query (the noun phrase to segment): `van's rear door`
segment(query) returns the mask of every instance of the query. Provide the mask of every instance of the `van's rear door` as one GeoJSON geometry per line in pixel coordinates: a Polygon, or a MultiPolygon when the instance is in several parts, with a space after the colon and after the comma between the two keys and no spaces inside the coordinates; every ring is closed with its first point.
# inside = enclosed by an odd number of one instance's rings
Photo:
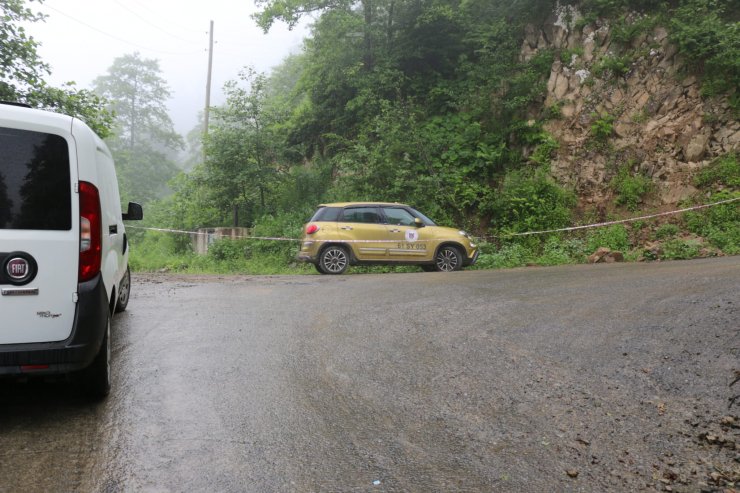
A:
{"type": "Polygon", "coordinates": [[[48,342],[64,340],[70,335],[75,315],[79,254],[79,206],[75,187],[77,179],[77,168],[75,146],[68,127],[65,132],[63,120],[54,120],[49,123],[19,122],[17,118],[4,118],[0,117],[0,292],[0,344],[48,342]]]}

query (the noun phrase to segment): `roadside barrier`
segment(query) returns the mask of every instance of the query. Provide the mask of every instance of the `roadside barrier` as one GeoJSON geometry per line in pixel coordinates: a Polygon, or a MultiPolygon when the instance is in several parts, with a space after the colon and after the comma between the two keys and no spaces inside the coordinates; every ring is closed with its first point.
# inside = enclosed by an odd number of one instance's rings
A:
{"type": "MultiPolygon", "coordinates": [[[[473,237],[477,240],[504,239],[513,237],[564,232],[602,227],[633,222],[660,217],[678,214],[708,208],[740,201],[739,197],[701,205],[660,213],[619,220],[588,224],[556,229],[486,236],[482,237],[473,237]]],[[[129,229],[136,229],[176,234],[201,235],[208,236],[214,233],[204,233],[192,231],[173,229],[136,226],[131,226],[125,226],[129,229]]],[[[263,241],[283,241],[300,242],[304,240],[297,238],[252,236],[229,236],[230,239],[245,239],[263,241]]],[[[387,243],[389,240],[318,240],[308,239],[307,241],[321,242],[326,241],[331,241],[335,243],[353,243],[357,242],[368,243],[387,243]]],[[[422,243],[430,240],[423,240],[419,239],[414,242],[422,243]]],[[[407,241],[404,239],[399,239],[399,241],[407,241]]]]}

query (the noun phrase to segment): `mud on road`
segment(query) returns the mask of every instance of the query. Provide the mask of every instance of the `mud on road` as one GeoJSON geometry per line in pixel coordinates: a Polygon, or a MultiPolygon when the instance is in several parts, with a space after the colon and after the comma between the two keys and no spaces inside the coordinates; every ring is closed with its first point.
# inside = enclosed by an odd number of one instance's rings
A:
{"type": "Polygon", "coordinates": [[[740,486],[740,294],[740,257],[691,261],[440,273],[288,277],[135,275],[129,310],[115,319],[113,330],[114,392],[104,404],[90,405],[66,383],[0,383],[0,492],[9,491],[497,491],[732,491],[740,486]]]}

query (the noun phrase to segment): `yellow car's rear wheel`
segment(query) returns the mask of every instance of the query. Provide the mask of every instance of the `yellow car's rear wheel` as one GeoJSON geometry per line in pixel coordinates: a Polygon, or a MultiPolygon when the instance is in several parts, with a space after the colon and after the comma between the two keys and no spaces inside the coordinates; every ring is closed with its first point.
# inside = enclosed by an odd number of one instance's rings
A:
{"type": "Polygon", "coordinates": [[[323,250],[320,256],[318,267],[323,273],[335,275],[344,273],[349,265],[349,257],[346,249],[340,246],[330,245],[323,250]]]}

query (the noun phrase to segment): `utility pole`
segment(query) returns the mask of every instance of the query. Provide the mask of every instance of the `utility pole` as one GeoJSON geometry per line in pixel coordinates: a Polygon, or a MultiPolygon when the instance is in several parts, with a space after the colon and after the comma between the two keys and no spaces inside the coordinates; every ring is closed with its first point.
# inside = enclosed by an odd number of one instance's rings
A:
{"type": "Polygon", "coordinates": [[[208,132],[209,124],[210,95],[212,74],[213,48],[213,41],[214,21],[210,20],[209,39],[209,50],[207,79],[206,94],[205,110],[204,119],[204,136],[207,136],[208,132]]]}

